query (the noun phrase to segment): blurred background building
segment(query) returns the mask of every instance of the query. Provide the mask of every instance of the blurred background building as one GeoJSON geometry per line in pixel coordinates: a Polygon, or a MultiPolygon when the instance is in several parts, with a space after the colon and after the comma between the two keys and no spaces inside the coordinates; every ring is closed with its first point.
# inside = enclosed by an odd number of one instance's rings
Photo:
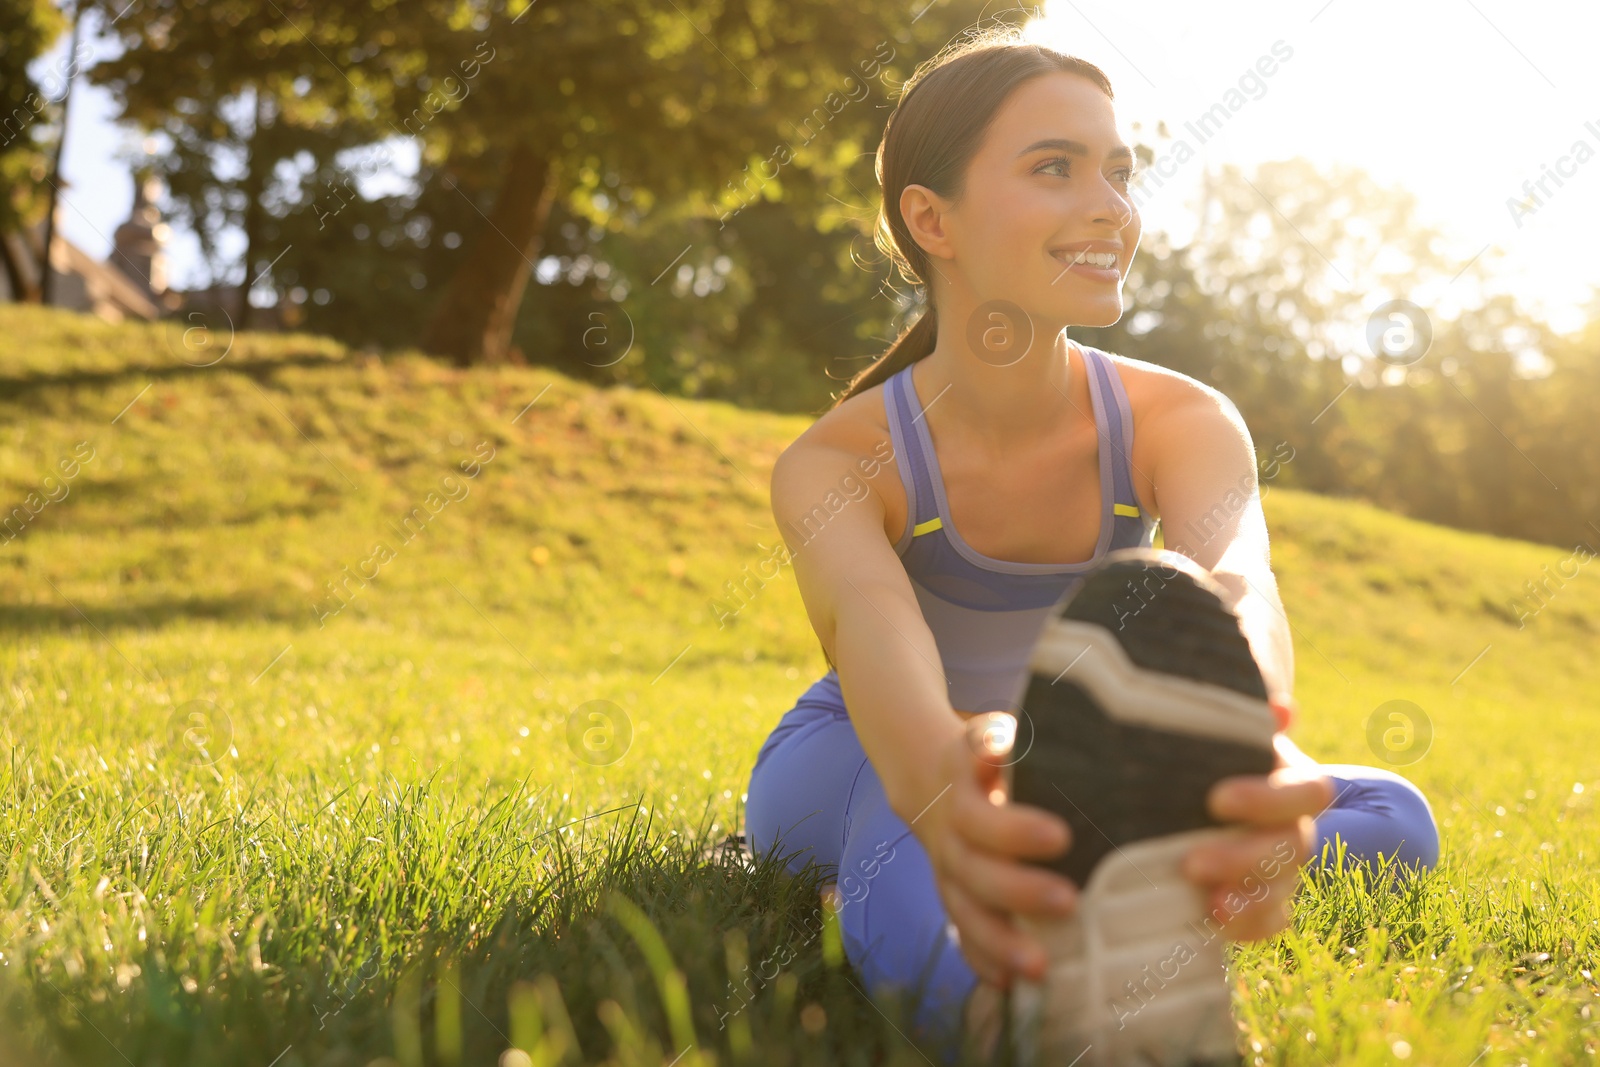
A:
{"type": "MultiPolygon", "coordinates": [[[[187,291],[169,289],[168,248],[173,235],[158,206],[163,194],[162,181],[145,169],[134,172],[134,201],[128,218],[114,232],[111,254],[98,260],[65,236],[60,217],[67,209],[64,201],[58,208],[50,267],[53,274],[51,305],[93,314],[108,321],[152,320],[198,308],[223,310],[236,318],[241,293],[238,286],[219,286],[187,291]]],[[[45,225],[42,219],[32,226],[0,234],[0,303],[38,301],[43,279],[45,225]]],[[[254,309],[253,329],[279,329],[283,324],[276,308],[254,309]]]]}

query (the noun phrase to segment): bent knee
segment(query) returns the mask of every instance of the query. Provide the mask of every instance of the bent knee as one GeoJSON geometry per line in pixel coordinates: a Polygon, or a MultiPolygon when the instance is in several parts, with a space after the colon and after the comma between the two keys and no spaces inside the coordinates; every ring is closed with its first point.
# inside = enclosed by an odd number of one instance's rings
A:
{"type": "Polygon", "coordinates": [[[1429,870],[1437,866],[1441,849],[1440,833],[1437,822],[1425,797],[1417,787],[1408,781],[1402,780],[1392,785],[1397,795],[1392,803],[1406,814],[1405,827],[1399,859],[1418,870],[1429,870]]]}
{"type": "Polygon", "coordinates": [[[1363,852],[1381,853],[1420,871],[1437,866],[1441,849],[1439,828],[1425,794],[1409,779],[1389,769],[1359,765],[1321,765],[1322,772],[1336,779],[1335,800],[1323,813],[1334,824],[1357,820],[1368,833],[1358,835],[1365,838],[1363,852]]]}

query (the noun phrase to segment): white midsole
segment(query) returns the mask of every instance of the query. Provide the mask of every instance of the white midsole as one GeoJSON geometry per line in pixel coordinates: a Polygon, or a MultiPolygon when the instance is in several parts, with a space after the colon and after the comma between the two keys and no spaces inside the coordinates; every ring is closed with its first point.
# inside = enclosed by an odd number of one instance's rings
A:
{"type": "Polygon", "coordinates": [[[1205,914],[1205,892],[1181,876],[1181,858],[1198,844],[1239,834],[1233,828],[1208,828],[1130,843],[1109,854],[1091,873],[1075,914],[1063,920],[1043,920],[1018,913],[1018,926],[1040,938],[1052,963],[1042,983],[1018,979],[1013,985],[1011,1001],[1018,1063],[1026,1067],[1047,1067],[1076,1063],[1081,1067],[1120,1064],[1186,1064],[1193,1059],[1222,1058],[1237,1053],[1221,924],[1205,914]]]}
{"type": "Polygon", "coordinates": [[[1137,667],[1111,632],[1097,624],[1053,618],[1047,622],[1030,656],[1029,671],[1058,683],[1064,674],[1085,690],[1117,721],[1271,748],[1277,720],[1267,702],[1219,686],[1137,667]]]}

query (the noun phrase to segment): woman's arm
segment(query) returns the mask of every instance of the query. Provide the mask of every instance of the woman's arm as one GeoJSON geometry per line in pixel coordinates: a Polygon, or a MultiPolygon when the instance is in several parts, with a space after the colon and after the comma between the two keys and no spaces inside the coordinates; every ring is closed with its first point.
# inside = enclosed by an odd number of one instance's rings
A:
{"type": "Polygon", "coordinates": [[[1184,377],[1170,381],[1170,396],[1137,432],[1154,435],[1157,444],[1152,477],[1165,548],[1182,553],[1211,570],[1213,577],[1226,589],[1264,676],[1271,701],[1292,703],[1294,668],[1292,634],[1271,567],[1267,528],[1259,496],[1255,453],[1246,425],[1233,404],[1222,394],[1184,377]]]}
{"type": "Polygon", "coordinates": [[[845,700],[863,747],[882,780],[892,809],[908,820],[933,797],[924,795],[926,772],[943,740],[962,731],[962,722],[950,703],[936,642],[923,617],[903,566],[884,535],[884,503],[875,490],[862,495],[841,495],[840,483],[859,474],[850,450],[803,436],[779,457],[772,474],[772,512],[789,551],[800,592],[817,638],[837,671],[845,700]]]}
{"type": "Polygon", "coordinates": [[[885,534],[885,506],[875,488],[864,495],[840,493],[857,474],[858,459],[873,451],[871,441],[831,442],[826,435],[852,432],[817,423],[779,457],[772,475],[772,511],[791,553],[795,576],[814,630],[836,668],[852,724],[894,810],[925,847],[946,909],[961,935],[962,952],[981,975],[1000,984],[1018,967],[1038,977],[1045,962],[1041,948],[1012,924],[1013,911],[1060,914],[1076,901],[1071,881],[1045,868],[1019,862],[1019,857],[1046,858],[1059,854],[1070,841],[1070,829],[1061,817],[1035,806],[995,803],[991,795],[1001,777],[997,765],[984,764],[982,749],[951,705],[939,653],[903,565],[885,534]],[[1052,889],[1065,895],[1061,904],[1049,897],[1052,889]]]}
{"type": "MultiPolygon", "coordinates": [[[[1248,430],[1236,408],[1221,392],[1174,374],[1161,381],[1160,400],[1147,408],[1138,429],[1148,463],[1165,545],[1205,566],[1226,590],[1262,672],[1281,727],[1276,742],[1281,769],[1268,778],[1230,779],[1213,790],[1210,807],[1217,818],[1253,825],[1254,832],[1236,845],[1195,851],[1188,870],[1192,878],[1211,889],[1214,904],[1228,898],[1244,879],[1261,875],[1264,860],[1288,841],[1303,864],[1314,841],[1312,818],[1332,800],[1331,783],[1317,772],[1316,763],[1294,747],[1285,734],[1293,709],[1293,635],[1270,564],[1267,530],[1259,496],[1255,454],[1248,430]]],[[[1287,904],[1299,872],[1292,864],[1277,879],[1265,878],[1275,890],[1255,906],[1228,910],[1233,937],[1270,936],[1288,922],[1287,904]]]]}

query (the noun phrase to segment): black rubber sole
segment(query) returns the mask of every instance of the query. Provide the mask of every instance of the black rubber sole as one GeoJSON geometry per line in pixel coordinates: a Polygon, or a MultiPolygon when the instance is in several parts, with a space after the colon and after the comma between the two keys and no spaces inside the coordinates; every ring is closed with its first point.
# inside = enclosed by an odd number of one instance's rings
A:
{"type": "MultiPolygon", "coordinates": [[[[1206,811],[1206,796],[1216,781],[1232,775],[1269,773],[1276,766],[1273,748],[1126,721],[1120,706],[1105,706],[1074,680],[1070,668],[1059,677],[1030,674],[1022,703],[1026,713],[1017,745],[1024,753],[1011,768],[1011,799],[1057,812],[1071,825],[1073,844],[1061,858],[1040,862],[1083,886],[1099,861],[1120,844],[1221,824],[1206,811]]],[[[1136,667],[1227,689],[1264,702],[1265,683],[1237,620],[1204,570],[1182,555],[1147,549],[1126,549],[1107,555],[1104,565],[1089,574],[1055,617],[1099,626],[1112,636],[1136,667]]]]}

